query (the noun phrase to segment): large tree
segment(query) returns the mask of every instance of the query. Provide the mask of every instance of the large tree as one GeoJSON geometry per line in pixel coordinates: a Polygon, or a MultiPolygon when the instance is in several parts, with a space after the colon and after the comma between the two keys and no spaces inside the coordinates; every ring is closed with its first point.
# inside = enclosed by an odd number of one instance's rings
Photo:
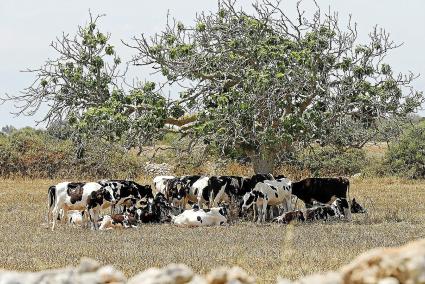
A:
{"type": "Polygon", "coordinates": [[[410,84],[415,77],[411,74],[395,74],[390,66],[384,60],[389,51],[398,47],[384,30],[376,28],[372,30],[367,43],[358,43],[356,25],[349,22],[347,27],[342,27],[335,13],[322,13],[319,7],[312,17],[308,18],[300,7],[301,1],[297,5],[298,16],[294,19],[290,18],[279,3],[265,0],[253,5],[254,10],[252,14],[236,9],[237,1],[220,1],[217,12],[197,15],[195,25],[187,26],[177,21],[169,21],[163,32],[148,39],[143,35],[135,40],[133,46],[139,53],[133,58],[136,65],[148,65],[161,71],[170,83],[181,83],[187,86],[175,103],[190,113],[197,114],[191,128],[197,135],[225,150],[230,147],[239,147],[253,158],[255,172],[271,172],[277,152],[289,150],[295,144],[307,145],[318,139],[323,145],[332,144],[341,147],[361,147],[378,133],[381,120],[391,117],[403,117],[417,108],[423,100],[422,93],[414,90],[410,84]]]}
{"type": "MultiPolygon", "coordinates": [[[[360,43],[357,38],[356,25],[350,22],[345,28],[339,22],[336,14],[323,12],[319,9],[309,18],[301,8],[301,2],[297,4],[298,16],[290,18],[278,2],[263,0],[253,5],[253,13],[237,9],[237,2],[231,0],[219,1],[217,12],[198,14],[193,25],[187,26],[176,20],[169,20],[163,31],[149,38],[145,36],[135,37],[133,42],[126,44],[138,51],[133,60],[134,65],[147,65],[162,73],[168,84],[183,86],[183,90],[175,100],[167,100],[158,92],[158,85],[148,83],[126,92],[109,83],[107,93],[103,87],[93,92],[59,92],[51,87],[62,89],[58,81],[53,81],[54,76],[43,77],[45,70],[36,70],[39,79],[35,88],[28,89],[24,97],[19,97],[25,102],[31,102],[26,109],[43,100],[54,102],[49,114],[58,114],[69,106],[79,105],[75,115],[66,115],[73,121],[78,121],[77,131],[98,129],[99,137],[122,140],[129,146],[151,143],[167,131],[175,131],[218,147],[224,153],[236,147],[252,157],[255,172],[272,172],[277,154],[286,151],[291,151],[291,147],[311,145],[311,141],[320,141],[322,145],[335,145],[339,147],[361,147],[379,133],[382,120],[402,118],[416,109],[423,101],[422,93],[414,90],[410,84],[416,77],[412,74],[396,74],[384,60],[389,51],[398,47],[384,30],[376,28],[370,33],[368,42],[360,43]],[[63,104],[59,109],[54,107],[58,102],[63,104]]],[[[73,58],[68,53],[65,62],[73,58]]]]}

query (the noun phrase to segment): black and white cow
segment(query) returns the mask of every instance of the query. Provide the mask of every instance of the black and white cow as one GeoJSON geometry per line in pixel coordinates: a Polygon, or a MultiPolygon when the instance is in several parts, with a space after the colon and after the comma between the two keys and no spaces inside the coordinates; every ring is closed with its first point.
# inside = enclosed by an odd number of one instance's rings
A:
{"type": "Polygon", "coordinates": [[[174,177],[176,178],[168,179],[165,183],[165,194],[164,192],[165,197],[172,205],[173,206],[179,207],[183,210],[186,206],[187,202],[186,194],[187,196],[186,188],[184,185],[184,183],[180,177],[174,177]]]}
{"type": "Polygon", "coordinates": [[[193,186],[194,188],[198,189],[197,194],[197,203],[201,209],[203,204],[207,204],[209,208],[217,206],[219,202],[227,201],[228,203],[229,198],[225,191],[226,185],[227,185],[226,181],[220,177],[216,176],[209,177],[204,177],[197,181],[193,186]]]}
{"type": "Polygon", "coordinates": [[[167,181],[176,177],[174,176],[156,176],[153,180],[154,188],[157,190],[155,191],[163,194],[166,195],[166,189],[167,181]]]}
{"type": "Polygon", "coordinates": [[[367,213],[367,209],[366,209],[353,198],[350,205],[351,213],[367,213]]]}
{"type": "Polygon", "coordinates": [[[273,181],[267,180],[258,183],[251,192],[245,194],[243,198],[243,203],[242,207],[244,210],[248,209],[251,205],[255,205],[254,210],[254,222],[256,217],[255,214],[258,209],[258,223],[265,222],[267,213],[267,206],[276,206],[284,203],[287,212],[292,210],[291,199],[291,182],[287,179],[282,179],[278,181],[272,180],[273,181]]]}
{"type": "Polygon", "coordinates": [[[138,207],[134,206],[127,209],[130,211],[137,211],[137,216],[141,223],[166,223],[171,221],[171,217],[175,215],[180,214],[183,210],[177,208],[170,205],[165,197],[165,195],[161,193],[157,193],[154,199],[150,198],[146,201],[142,201],[138,207]]]}
{"type": "Polygon", "coordinates": [[[63,222],[66,222],[69,210],[74,210],[83,211],[87,210],[95,228],[97,227],[97,220],[99,211],[110,206],[115,202],[114,194],[111,188],[107,186],[105,187],[96,182],[82,183],[63,182],[49,188],[48,193],[48,214],[47,212],[48,225],[52,220],[52,230],[54,230],[58,214],[61,209],[63,210],[63,222]]]}
{"type": "Polygon", "coordinates": [[[292,182],[292,194],[296,196],[304,202],[307,208],[312,207],[314,201],[316,201],[324,204],[328,204],[332,202],[335,198],[343,198],[347,199],[349,188],[349,180],[346,178],[340,177],[338,178],[307,178],[303,180],[296,182],[292,182]]]}
{"type": "Polygon", "coordinates": [[[243,181],[241,194],[243,192],[242,196],[246,194],[248,192],[252,191],[257,184],[266,180],[274,180],[274,179],[273,175],[269,174],[254,174],[253,176],[246,178],[243,181]]]}
{"type": "Polygon", "coordinates": [[[227,223],[227,219],[226,217],[227,213],[225,207],[216,207],[208,209],[200,209],[196,204],[193,209],[187,210],[180,214],[172,217],[172,223],[176,225],[176,226],[189,227],[212,226],[216,226],[223,225],[227,223]]]}
{"type": "Polygon", "coordinates": [[[332,204],[324,204],[311,208],[307,208],[304,215],[306,221],[325,220],[338,219],[347,218],[348,220],[351,216],[348,201],[344,198],[336,198],[332,204]]]}
{"type": "MultiPolygon", "coordinates": [[[[105,187],[110,187],[113,191],[116,202],[115,206],[121,206],[125,207],[119,213],[124,212],[126,207],[130,206],[134,203],[143,198],[153,198],[152,189],[150,185],[141,185],[134,181],[128,180],[102,180],[97,183],[105,187]]],[[[115,207],[114,206],[111,213],[115,213],[114,212],[115,207]]]]}
{"type": "Polygon", "coordinates": [[[84,211],[73,210],[68,212],[68,223],[75,227],[76,226],[82,226],[84,221],[84,217],[85,211],[84,211]]]}

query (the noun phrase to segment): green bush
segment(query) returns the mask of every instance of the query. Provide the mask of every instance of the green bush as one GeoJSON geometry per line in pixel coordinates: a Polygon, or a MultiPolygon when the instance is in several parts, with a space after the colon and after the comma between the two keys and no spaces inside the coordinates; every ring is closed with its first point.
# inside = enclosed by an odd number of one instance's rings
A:
{"type": "Polygon", "coordinates": [[[405,177],[417,179],[420,178],[425,178],[425,123],[423,122],[406,130],[395,143],[391,144],[385,158],[385,162],[392,174],[405,177]]]}
{"type": "Polygon", "coordinates": [[[296,160],[290,165],[302,170],[308,170],[312,176],[337,176],[352,175],[360,172],[366,163],[366,155],[364,150],[360,149],[351,149],[343,150],[331,147],[316,147],[310,150],[305,150],[296,154],[293,158],[296,160]]]}

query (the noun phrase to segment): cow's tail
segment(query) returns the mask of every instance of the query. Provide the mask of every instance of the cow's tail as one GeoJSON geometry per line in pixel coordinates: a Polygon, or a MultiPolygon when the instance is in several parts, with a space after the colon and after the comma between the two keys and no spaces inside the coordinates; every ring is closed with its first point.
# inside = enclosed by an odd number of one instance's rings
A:
{"type": "Polygon", "coordinates": [[[348,205],[348,210],[349,218],[351,221],[351,201],[349,193],[350,185],[350,181],[347,177],[347,195],[348,201],[347,199],[348,205]]]}
{"type": "Polygon", "coordinates": [[[51,215],[53,219],[52,212],[52,208],[54,205],[56,201],[56,186],[50,186],[48,190],[48,199],[47,221],[49,225],[50,217],[51,215]]]}
{"type": "Polygon", "coordinates": [[[48,190],[48,209],[50,210],[53,206],[56,200],[56,186],[50,186],[48,190]]]}
{"type": "MultiPolygon", "coordinates": [[[[350,197],[349,192],[350,186],[350,182],[348,178],[347,179],[347,195],[349,206],[350,207],[351,200],[350,197]]],[[[351,208],[350,209],[351,211],[351,208]]]]}

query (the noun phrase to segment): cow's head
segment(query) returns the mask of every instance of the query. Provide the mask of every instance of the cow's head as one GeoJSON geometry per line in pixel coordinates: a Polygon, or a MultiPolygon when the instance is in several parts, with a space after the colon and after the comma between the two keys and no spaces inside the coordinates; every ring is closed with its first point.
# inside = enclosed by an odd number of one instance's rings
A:
{"type": "Polygon", "coordinates": [[[169,194],[170,194],[172,200],[182,200],[186,195],[186,190],[182,182],[180,180],[175,183],[174,187],[172,187],[169,194]]]}
{"type": "Polygon", "coordinates": [[[349,205],[347,199],[343,198],[338,198],[332,203],[336,208],[338,213],[344,217],[350,220],[351,218],[351,213],[349,207],[349,205]]]}
{"type": "Polygon", "coordinates": [[[354,199],[356,198],[353,198],[351,202],[351,213],[367,213],[367,210],[354,199]]]}
{"type": "Polygon", "coordinates": [[[88,198],[87,202],[88,208],[93,208],[99,205],[101,205],[103,204],[104,196],[104,190],[103,188],[92,192],[91,193],[88,198]]]}
{"type": "Polygon", "coordinates": [[[246,210],[247,209],[252,205],[253,205],[256,200],[257,199],[255,194],[252,192],[248,192],[250,193],[246,193],[243,197],[242,210],[246,210]]]}
{"type": "Polygon", "coordinates": [[[102,191],[104,200],[105,200],[113,204],[115,204],[116,200],[113,189],[109,186],[106,186],[101,189],[102,191]]]}
{"type": "Polygon", "coordinates": [[[152,192],[152,188],[151,185],[137,185],[137,189],[139,197],[140,198],[146,197],[147,198],[152,198],[154,197],[152,192]]]}

